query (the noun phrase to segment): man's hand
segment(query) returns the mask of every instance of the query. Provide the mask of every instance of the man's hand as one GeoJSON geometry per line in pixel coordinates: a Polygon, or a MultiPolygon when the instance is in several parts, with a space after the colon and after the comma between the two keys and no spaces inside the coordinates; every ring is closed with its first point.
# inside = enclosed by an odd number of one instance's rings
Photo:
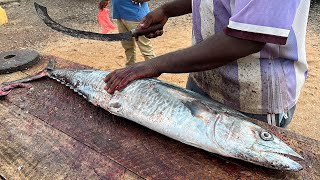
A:
{"type": "MultiPolygon", "coordinates": [[[[164,13],[164,9],[163,9],[160,7],[149,13],[143,18],[137,28],[138,29],[146,29],[150,27],[151,25],[158,24],[162,24],[163,27],[166,23],[168,19],[168,16],[164,13]]],[[[144,35],[148,38],[154,38],[162,35],[164,30],[160,29],[156,31],[147,35],[144,35]]]]}
{"type": "Polygon", "coordinates": [[[107,75],[104,80],[106,83],[105,89],[108,93],[112,93],[116,90],[120,90],[124,88],[127,84],[134,80],[138,79],[156,77],[160,76],[161,74],[152,63],[147,62],[149,61],[143,61],[145,62],[138,63],[128,67],[121,69],[116,70],[107,75]]]}
{"type": "Polygon", "coordinates": [[[98,6],[100,10],[104,9],[108,4],[108,0],[101,0],[98,6]]]}
{"type": "MultiPolygon", "coordinates": [[[[192,0],[174,0],[163,5],[146,15],[142,20],[138,26],[137,29],[146,29],[150,27],[152,25],[158,24],[162,24],[162,27],[167,23],[168,18],[173,17],[179,16],[193,12],[192,11],[192,0]]],[[[164,33],[163,32],[162,28],[153,33],[148,34],[150,35],[144,35],[148,38],[154,38],[162,35],[164,33]]],[[[133,0],[131,1],[138,2],[144,2],[147,0],[133,0]]]]}

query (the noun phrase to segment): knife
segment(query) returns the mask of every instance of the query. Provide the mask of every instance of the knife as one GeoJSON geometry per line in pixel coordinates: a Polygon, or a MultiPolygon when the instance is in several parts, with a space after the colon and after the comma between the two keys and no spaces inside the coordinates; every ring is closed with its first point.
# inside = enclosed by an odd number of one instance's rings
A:
{"type": "Polygon", "coordinates": [[[36,11],[39,17],[43,20],[46,25],[55,30],[62,33],[69,35],[73,37],[80,38],[96,40],[103,41],[127,41],[132,40],[133,37],[136,37],[153,33],[158,30],[162,30],[164,25],[160,24],[152,25],[152,26],[146,29],[134,29],[130,31],[124,33],[112,34],[103,34],[86,31],[77,30],[65,27],[56,22],[48,15],[47,8],[43,6],[42,6],[35,2],[34,4],[35,8],[36,11]]]}

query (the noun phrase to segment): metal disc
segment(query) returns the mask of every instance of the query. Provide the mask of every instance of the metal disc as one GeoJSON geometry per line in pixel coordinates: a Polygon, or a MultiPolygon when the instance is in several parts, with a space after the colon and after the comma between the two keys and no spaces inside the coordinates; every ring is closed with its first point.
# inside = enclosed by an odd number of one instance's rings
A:
{"type": "Polygon", "coordinates": [[[1,52],[0,55],[0,74],[3,74],[10,73],[26,69],[37,63],[39,61],[40,57],[39,53],[33,50],[24,49],[22,50],[16,50],[5,52],[1,52]]]}

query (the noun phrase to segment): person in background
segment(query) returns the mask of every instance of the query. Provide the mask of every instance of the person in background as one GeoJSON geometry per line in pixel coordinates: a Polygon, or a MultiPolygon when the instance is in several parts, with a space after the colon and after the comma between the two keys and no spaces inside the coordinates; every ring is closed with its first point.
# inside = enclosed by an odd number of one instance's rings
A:
{"type": "MultiPolygon", "coordinates": [[[[280,2],[276,0],[195,0],[175,0],[163,5],[151,12],[141,21],[139,28],[147,28],[151,25],[160,23],[164,26],[168,18],[192,13],[193,25],[193,46],[188,48],[160,56],[150,60],[135,64],[134,66],[116,70],[107,75],[105,79],[106,85],[105,90],[110,93],[122,89],[131,81],[143,78],[157,77],[164,73],[190,73],[187,88],[209,97],[213,100],[224,104],[229,107],[236,109],[250,117],[266,122],[275,126],[286,127],[291,122],[300,93],[308,73],[308,68],[306,56],[305,40],[310,0],[285,0],[280,2]]],[[[151,38],[162,35],[163,31],[159,30],[146,36],[151,38]]]]}
{"type": "Polygon", "coordinates": [[[109,11],[106,7],[108,4],[110,0],[106,0],[105,2],[105,6],[102,10],[101,8],[97,16],[98,21],[101,27],[103,35],[104,34],[106,34],[114,30],[115,28],[116,30],[116,27],[110,19],[109,16],[109,11]]]}
{"type": "MultiPolygon", "coordinates": [[[[139,24],[143,17],[149,13],[149,8],[147,2],[149,0],[144,0],[140,2],[137,2],[129,0],[112,0],[112,5],[113,19],[117,19],[117,25],[119,33],[126,32],[136,28],[139,24]]],[[[155,57],[155,54],[150,40],[144,36],[140,36],[136,42],[145,60],[151,59],[155,57]]],[[[121,43],[125,51],[127,61],[126,62],[126,66],[133,65],[136,61],[136,47],[134,38],[130,41],[122,41],[121,43]]],[[[106,7],[108,3],[108,0],[102,0],[99,4],[99,8],[102,9],[106,7]]]]}

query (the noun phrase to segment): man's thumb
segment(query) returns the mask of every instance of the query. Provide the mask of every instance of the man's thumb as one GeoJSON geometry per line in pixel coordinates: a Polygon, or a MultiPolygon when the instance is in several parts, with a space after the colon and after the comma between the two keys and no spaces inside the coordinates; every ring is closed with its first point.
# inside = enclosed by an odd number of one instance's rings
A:
{"type": "Polygon", "coordinates": [[[147,16],[143,18],[137,28],[138,29],[145,29],[149,28],[152,23],[152,18],[148,18],[148,14],[147,16]]]}

